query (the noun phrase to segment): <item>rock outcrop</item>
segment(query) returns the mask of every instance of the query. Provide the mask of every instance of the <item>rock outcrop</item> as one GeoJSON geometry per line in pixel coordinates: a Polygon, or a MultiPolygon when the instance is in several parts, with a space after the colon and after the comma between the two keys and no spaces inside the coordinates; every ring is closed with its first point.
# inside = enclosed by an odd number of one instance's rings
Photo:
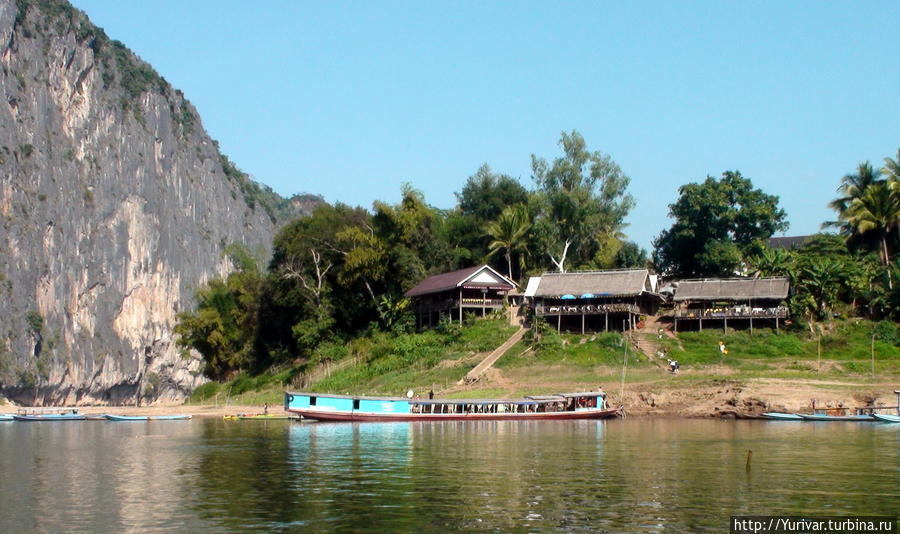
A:
{"type": "Polygon", "coordinates": [[[312,205],[306,196],[287,201],[249,179],[220,154],[216,143],[204,132],[199,116],[184,96],[120,43],[110,39],[81,12],[59,0],[0,0],[0,297],[0,394],[20,402],[45,404],[78,403],[130,403],[182,398],[203,381],[197,357],[181,355],[171,335],[177,312],[192,307],[194,290],[210,278],[226,274],[232,267],[222,251],[234,242],[265,254],[280,219],[312,205]]]}

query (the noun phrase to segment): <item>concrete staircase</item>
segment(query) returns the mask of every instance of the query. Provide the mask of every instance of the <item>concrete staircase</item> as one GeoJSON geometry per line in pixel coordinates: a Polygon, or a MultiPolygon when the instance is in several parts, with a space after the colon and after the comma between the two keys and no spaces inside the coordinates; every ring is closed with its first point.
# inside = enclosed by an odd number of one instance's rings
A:
{"type": "Polygon", "coordinates": [[[470,384],[476,382],[482,374],[486,371],[501,357],[511,348],[520,341],[528,329],[521,325],[520,328],[505,342],[493,351],[462,378],[456,385],[461,385],[470,384]]]}

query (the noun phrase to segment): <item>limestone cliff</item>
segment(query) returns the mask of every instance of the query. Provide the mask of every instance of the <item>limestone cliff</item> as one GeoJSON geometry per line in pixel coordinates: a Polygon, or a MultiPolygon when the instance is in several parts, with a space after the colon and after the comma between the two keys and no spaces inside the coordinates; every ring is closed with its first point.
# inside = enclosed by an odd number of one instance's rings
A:
{"type": "Polygon", "coordinates": [[[224,274],[231,268],[221,251],[231,243],[242,243],[253,251],[268,248],[280,216],[296,210],[295,205],[253,182],[235,169],[205,132],[194,108],[146,63],[91,24],[84,14],[59,0],[0,0],[0,295],[0,394],[27,403],[128,403],[181,398],[202,381],[198,360],[180,355],[171,336],[176,313],[192,306],[193,291],[211,277],[224,274]]]}

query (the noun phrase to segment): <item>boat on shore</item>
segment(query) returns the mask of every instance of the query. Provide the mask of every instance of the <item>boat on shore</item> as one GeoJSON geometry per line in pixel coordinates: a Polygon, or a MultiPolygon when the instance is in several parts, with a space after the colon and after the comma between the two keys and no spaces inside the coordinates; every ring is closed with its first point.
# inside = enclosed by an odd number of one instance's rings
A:
{"type": "Polygon", "coordinates": [[[74,420],[82,421],[86,419],[84,415],[73,413],[64,413],[62,414],[34,414],[30,415],[24,414],[14,414],[13,417],[15,421],[32,422],[68,421],[76,421],[74,420]]]}
{"type": "Polygon", "coordinates": [[[836,415],[814,414],[798,414],[803,420],[810,421],[841,421],[870,422],[876,420],[870,415],[836,415]]]}
{"type": "Polygon", "coordinates": [[[277,414],[235,414],[233,415],[227,415],[223,416],[224,420],[294,420],[298,420],[301,418],[297,415],[277,414]]]}
{"type": "Polygon", "coordinates": [[[172,415],[150,416],[129,416],[110,414],[105,414],[106,420],[119,422],[136,421],[174,420],[184,420],[191,419],[192,415],[172,415]]]}
{"type": "Polygon", "coordinates": [[[285,392],[284,410],[306,418],[323,421],[441,421],[464,420],[561,420],[612,418],[623,414],[623,407],[607,408],[605,401],[606,394],[601,391],[590,392],[566,393],[544,396],[531,396],[516,400],[502,399],[432,399],[426,400],[397,397],[375,397],[293,392],[285,392]]]}
{"type": "Polygon", "coordinates": [[[881,414],[877,413],[872,413],[872,417],[881,422],[890,423],[900,423],[900,416],[896,415],[881,414]]]}
{"type": "Polygon", "coordinates": [[[793,413],[771,412],[767,412],[762,415],[769,419],[775,420],[788,421],[802,421],[803,419],[800,415],[793,413]]]}

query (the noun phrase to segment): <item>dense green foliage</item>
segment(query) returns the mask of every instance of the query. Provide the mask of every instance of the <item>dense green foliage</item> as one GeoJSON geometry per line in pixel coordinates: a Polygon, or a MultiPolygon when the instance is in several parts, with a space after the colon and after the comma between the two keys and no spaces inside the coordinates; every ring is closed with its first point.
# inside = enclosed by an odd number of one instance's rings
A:
{"type": "Polygon", "coordinates": [[[702,184],[692,183],[680,187],[678,200],[669,206],[670,216],[676,220],[671,228],[662,232],[654,242],[654,263],[661,273],[678,278],[713,276],[732,276],[739,271],[744,258],[761,252],[767,239],[777,231],[787,230],[786,214],[778,205],[778,198],[753,187],[752,182],[736,171],[725,171],[720,181],[710,176],[702,184]]]}
{"type": "MultiPolygon", "coordinates": [[[[272,259],[265,272],[243,266],[224,280],[214,280],[197,293],[198,310],[181,314],[178,329],[183,347],[195,349],[205,356],[208,376],[222,377],[239,370],[258,370],[299,358],[315,358],[319,347],[331,340],[347,340],[381,331],[400,336],[411,331],[412,319],[404,292],[427,276],[487,262],[516,280],[547,269],[637,266],[646,262],[646,253],[622,236],[623,221],[634,202],[626,190],[629,179],[608,155],[587,150],[585,140],[575,131],[562,134],[560,142],[564,155],[551,163],[532,155],[536,189],[530,192],[516,180],[483,166],[465,182],[454,210],[440,210],[428,205],[421,192],[404,185],[398,204],[376,201],[371,210],[321,203],[310,215],[290,221],[274,238],[272,259]]],[[[238,184],[251,208],[267,198],[223,155],[222,164],[228,178],[238,184]]],[[[416,346],[415,350],[426,355],[427,346],[416,346]]]]}
{"type": "MultiPolygon", "coordinates": [[[[627,191],[629,179],[607,154],[588,150],[584,139],[575,131],[560,135],[561,156],[550,161],[532,155],[534,189],[529,191],[515,180],[483,166],[464,183],[456,208],[441,211],[429,205],[421,192],[406,184],[396,204],[377,200],[370,209],[321,203],[311,214],[291,221],[274,238],[272,260],[264,271],[230,251],[236,271],[223,280],[214,280],[198,292],[198,310],[180,314],[181,346],[198,350],[207,362],[206,374],[219,378],[302,362],[340,361],[349,354],[371,354],[364,366],[354,366],[356,375],[324,382],[324,386],[338,388],[383,376],[397,377],[433,366],[448,353],[459,326],[444,322],[436,332],[415,335],[406,291],[427,276],[486,262],[518,282],[537,272],[646,266],[647,253],[624,239],[624,220],[635,201],[627,191]],[[347,349],[365,338],[373,347],[347,349]]],[[[895,180],[871,179],[868,188],[842,186],[844,212],[838,216],[848,229],[845,236],[824,234],[810,239],[798,250],[768,250],[765,239],[788,226],[777,197],[763,193],[737,171],[728,171],[720,178],[681,187],[679,198],[670,207],[675,223],[657,237],[654,263],[663,274],[680,276],[727,276],[739,273],[761,276],[790,276],[793,285],[789,301],[796,323],[814,333],[829,328],[834,317],[860,315],[875,318],[896,318],[900,313],[900,284],[890,283],[900,272],[900,264],[889,263],[894,219],[878,214],[865,195],[884,184],[877,195],[895,195],[895,180]],[[874,231],[877,240],[853,239],[874,231]]],[[[536,328],[530,341],[548,361],[570,352],[561,336],[536,328]]],[[[602,337],[590,346],[613,359],[615,340],[602,337]]],[[[231,179],[239,180],[241,175],[224,157],[222,163],[231,179]]],[[[585,362],[602,363],[606,357],[586,357],[585,362]]]]}

